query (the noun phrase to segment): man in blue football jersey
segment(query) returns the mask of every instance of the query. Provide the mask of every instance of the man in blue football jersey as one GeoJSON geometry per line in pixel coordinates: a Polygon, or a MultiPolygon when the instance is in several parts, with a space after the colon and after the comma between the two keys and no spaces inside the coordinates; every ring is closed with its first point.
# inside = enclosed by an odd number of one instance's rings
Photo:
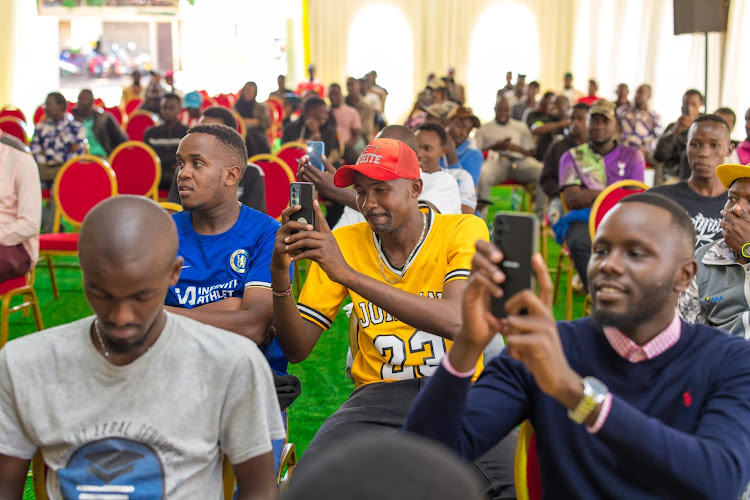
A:
{"type": "Polygon", "coordinates": [[[225,125],[199,125],[192,128],[179,145],[177,152],[179,194],[185,211],[173,215],[178,231],[180,243],[179,253],[185,260],[178,283],[170,288],[165,302],[168,310],[240,334],[253,340],[260,346],[276,374],[286,374],[287,361],[270,333],[273,313],[270,272],[270,259],[279,222],[238,202],[236,190],[247,164],[247,152],[240,135],[225,125]]]}
{"type": "MultiPolygon", "coordinates": [[[[237,187],[247,166],[247,152],[245,142],[237,132],[229,127],[217,124],[206,125],[200,124],[191,128],[179,144],[176,155],[178,173],[177,180],[179,193],[184,210],[173,215],[179,234],[179,253],[184,259],[179,282],[169,289],[165,302],[167,310],[247,337],[258,344],[276,375],[286,375],[288,362],[276,338],[270,333],[273,316],[273,298],[271,288],[270,262],[277,229],[281,224],[269,216],[239,203],[237,199],[237,187]]],[[[275,458],[278,462],[283,442],[274,441],[275,458]]]]}

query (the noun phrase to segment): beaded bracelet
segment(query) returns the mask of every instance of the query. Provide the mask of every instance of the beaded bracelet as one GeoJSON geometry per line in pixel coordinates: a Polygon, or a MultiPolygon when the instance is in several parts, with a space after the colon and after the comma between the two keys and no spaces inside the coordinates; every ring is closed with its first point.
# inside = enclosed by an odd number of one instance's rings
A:
{"type": "Polygon", "coordinates": [[[292,284],[290,283],[289,287],[283,292],[278,292],[272,288],[271,288],[273,296],[276,297],[284,297],[288,295],[292,292],[292,284]]]}

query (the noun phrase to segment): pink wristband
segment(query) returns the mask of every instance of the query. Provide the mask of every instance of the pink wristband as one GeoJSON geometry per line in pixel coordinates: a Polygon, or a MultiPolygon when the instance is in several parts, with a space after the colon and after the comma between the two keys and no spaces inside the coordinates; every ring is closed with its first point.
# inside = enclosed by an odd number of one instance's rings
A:
{"type": "Polygon", "coordinates": [[[447,353],[443,358],[442,362],[442,366],[451,374],[456,377],[461,378],[467,378],[473,376],[476,371],[476,367],[472,368],[469,372],[460,372],[455,369],[451,364],[448,358],[447,353]]]}
{"type": "Polygon", "coordinates": [[[592,426],[587,426],[587,431],[592,434],[596,434],[603,426],[606,420],[611,408],[612,400],[612,394],[610,393],[605,396],[605,398],[602,403],[599,414],[596,420],[592,426]]]}

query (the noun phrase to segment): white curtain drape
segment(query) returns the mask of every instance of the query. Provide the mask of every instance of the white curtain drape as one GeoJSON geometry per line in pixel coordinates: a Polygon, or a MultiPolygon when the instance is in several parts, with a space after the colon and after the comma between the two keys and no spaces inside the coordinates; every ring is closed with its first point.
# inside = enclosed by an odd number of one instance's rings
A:
{"type": "MultiPolygon", "coordinates": [[[[350,73],[358,77],[368,68],[378,70],[379,81],[394,97],[385,111],[392,123],[402,121],[430,71],[442,76],[450,65],[457,69],[457,79],[467,85],[467,101],[482,119],[491,119],[495,89],[503,85],[505,71],[527,72],[528,80],[539,79],[543,90],[560,88],[563,72],[574,71],[576,87],[585,91],[588,77],[596,78],[600,85],[600,95],[613,99],[616,84],[626,82],[633,93],[638,84],[649,81],[653,87],[652,106],[668,123],[679,115],[681,95],[689,88],[704,90],[705,41],[703,34],[673,36],[673,0],[310,0],[311,54],[322,80],[343,82],[350,73]]],[[[750,0],[731,0],[728,34],[709,34],[708,112],[726,104],[742,115],[750,102],[750,86],[741,87],[738,72],[750,70],[740,63],[750,58],[750,35],[741,27],[750,25],[750,0]]]]}

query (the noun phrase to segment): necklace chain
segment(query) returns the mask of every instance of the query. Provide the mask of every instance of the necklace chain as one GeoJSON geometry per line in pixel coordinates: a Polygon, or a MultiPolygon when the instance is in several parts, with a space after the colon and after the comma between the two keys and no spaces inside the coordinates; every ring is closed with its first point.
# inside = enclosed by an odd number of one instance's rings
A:
{"type": "Polygon", "coordinates": [[[100,331],[98,319],[94,321],[94,327],[97,338],[103,350],[105,356],[108,360],[110,358],[110,354],[105,345],[102,337],[100,331]]]}
{"type": "MultiPolygon", "coordinates": [[[[413,257],[422,243],[426,233],[427,223],[427,215],[422,212],[423,222],[423,228],[419,240],[410,254],[407,258],[403,266],[406,267],[413,257]]],[[[386,275],[383,266],[382,261],[383,259],[379,252],[378,258],[378,262],[380,271],[383,278],[386,282],[392,285],[399,283],[405,273],[406,269],[403,270],[401,274],[398,274],[398,278],[394,281],[390,280],[386,275]]],[[[382,243],[381,246],[381,251],[384,252],[382,249],[382,243]]]]}

